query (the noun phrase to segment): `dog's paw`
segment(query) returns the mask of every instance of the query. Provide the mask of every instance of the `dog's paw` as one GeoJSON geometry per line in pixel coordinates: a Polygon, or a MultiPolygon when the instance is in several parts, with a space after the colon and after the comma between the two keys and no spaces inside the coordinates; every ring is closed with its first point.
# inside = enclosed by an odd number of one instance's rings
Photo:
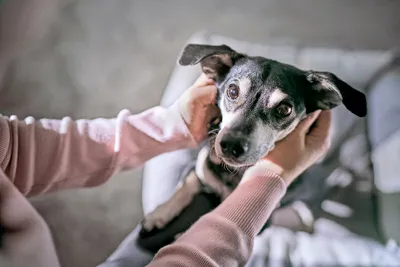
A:
{"type": "Polygon", "coordinates": [[[175,216],[173,212],[167,207],[169,206],[165,204],[161,204],[163,205],[158,206],[154,211],[145,216],[145,217],[142,222],[142,226],[145,230],[149,232],[155,228],[161,229],[167,225],[175,216]]]}

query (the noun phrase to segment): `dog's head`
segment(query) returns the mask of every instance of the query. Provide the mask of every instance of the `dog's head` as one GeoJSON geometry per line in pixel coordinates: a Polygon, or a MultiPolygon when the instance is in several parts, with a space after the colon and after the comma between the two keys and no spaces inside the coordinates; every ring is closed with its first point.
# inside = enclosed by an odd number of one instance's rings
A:
{"type": "Polygon", "coordinates": [[[366,116],[366,99],[364,94],[356,90],[330,72],[304,71],[292,66],[261,57],[252,57],[238,53],[225,45],[216,46],[208,45],[189,44],[185,48],[179,61],[182,66],[200,64],[204,73],[215,81],[219,95],[218,104],[222,114],[222,120],[215,144],[216,153],[229,165],[239,167],[253,164],[269,152],[273,148],[275,143],[289,134],[307,113],[320,109],[324,110],[331,109],[342,103],[354,114],[361,117],[366,116]]]}

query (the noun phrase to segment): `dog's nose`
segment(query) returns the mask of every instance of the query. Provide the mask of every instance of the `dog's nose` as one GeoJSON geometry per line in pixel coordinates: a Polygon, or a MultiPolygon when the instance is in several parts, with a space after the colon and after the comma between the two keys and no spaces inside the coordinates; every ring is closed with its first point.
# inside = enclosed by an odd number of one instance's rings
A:
{"type": "Polygon", "coordinates": [[[235,138],[228,136],[224,138],[223,138],[220,143],[221,149],[224,155],[228,156],[232,156],[236,158],[237,158],[243,155],[247,152],[249,148],[249,144],[247,140],[243,138],[235,138]]]}

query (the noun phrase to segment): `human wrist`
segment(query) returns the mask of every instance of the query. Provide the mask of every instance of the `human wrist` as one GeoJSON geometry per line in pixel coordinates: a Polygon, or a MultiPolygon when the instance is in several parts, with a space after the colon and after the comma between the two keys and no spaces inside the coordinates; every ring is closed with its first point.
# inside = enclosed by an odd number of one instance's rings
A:
{"type": "Polygon", "coordinates": [[[185,137],[187,137],[190,141],[189,147],[197,147],[199,143],[196,138],[193,134],[189,124],[187,121],[187,115],[185,115],[185,113],[184,109],[182,109],[181,101],[182,100],[178,99],[174,102],[173,102],[171,106],[168,107],[169,111],[174,118],[178,121],[180,121],[178,123],[182,128],[184,132],[185,137]]]}
{"type": "Polygon", "coordinates": [[[260,159],[256,164],[251,167],[251,169],[267,172],[271,172],[277,174],[275,175],[281,176],[284,174],[284,170],[278,165],[269,160],[264,159],[260,159]]]}
{"type": "Polygon", "coordinates": [[[202,125],[195,121],[193,120],[195,119],[192,115],[189,107],[188,106],[189,101],[188,96],[184,93],[176,102],[176,104],[178,108],[180,116],[182,119],[191,135],[192,139],[196,142],[197,145],[203,141],[205,140],[207,130],[203,129],[202,130],[202,125]]]}
{"type": "Polygon", "coordinates": [[[228,197],[224,202],[215,209],[214,213],[222,216],[238,225],[245,232],[251,234],[257,234],[269,217],[272,212],[276,207],[286,191],[286,185],[282,179],[276,174],[271,172],[254,169],[249,168],[244,175],[244,182],[242,181],[234,191],[228,197]]]}
{"type": "Polygon", "coordinates": [[[174,105],[176,105],[178,111],[181,117],[186,124],[187,125],[188,125],[190,116],[188,111],[186,105],[185,106],[187,100],[185,95],[182,95],[180,98],[175,101],[174,105]]]}
{"type": "Polygon", "coordinates": [[[279,176],[285,183],[287,185],[291,184],[290,183],[289,179],[288,174],[282,167],[267,159],[261,159],[261,160],[247,170],[248,171],[245,172],[249,174],[245,176],[249,178],[253,176],[272,174],[279,176]]]}

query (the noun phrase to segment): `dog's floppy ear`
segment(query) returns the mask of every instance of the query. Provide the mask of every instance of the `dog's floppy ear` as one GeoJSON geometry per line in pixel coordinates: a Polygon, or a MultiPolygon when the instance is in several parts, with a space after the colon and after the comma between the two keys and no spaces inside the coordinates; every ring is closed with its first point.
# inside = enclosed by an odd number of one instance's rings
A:
{"type": "Polygon", "coordinates": [[[202,71],[209,77],[217,81],[222,80],[236,61],[243,56],[235,51],[229,47],[225,45],[217,45],[219,46],[212,45],[188,44],[184,49],[179,60],[179,64],[184,66],[193,65],[201,63],[202,71]]]}
{"type": "Polygon", "coordinates": [[[322,72],[310,71],[306,73],[306,78],[309,83],[311,83],[312,91],[307,101],[308,108],[312,110],[320,109],[325,110],[335,107],[341,103],[343,103],[346,108],[354,114],[360,117],[366,116],[367,112],[367,107],[366,98],[364,94],[358,91],[340,79],[335,75],[329,72],[322,72]]]}

